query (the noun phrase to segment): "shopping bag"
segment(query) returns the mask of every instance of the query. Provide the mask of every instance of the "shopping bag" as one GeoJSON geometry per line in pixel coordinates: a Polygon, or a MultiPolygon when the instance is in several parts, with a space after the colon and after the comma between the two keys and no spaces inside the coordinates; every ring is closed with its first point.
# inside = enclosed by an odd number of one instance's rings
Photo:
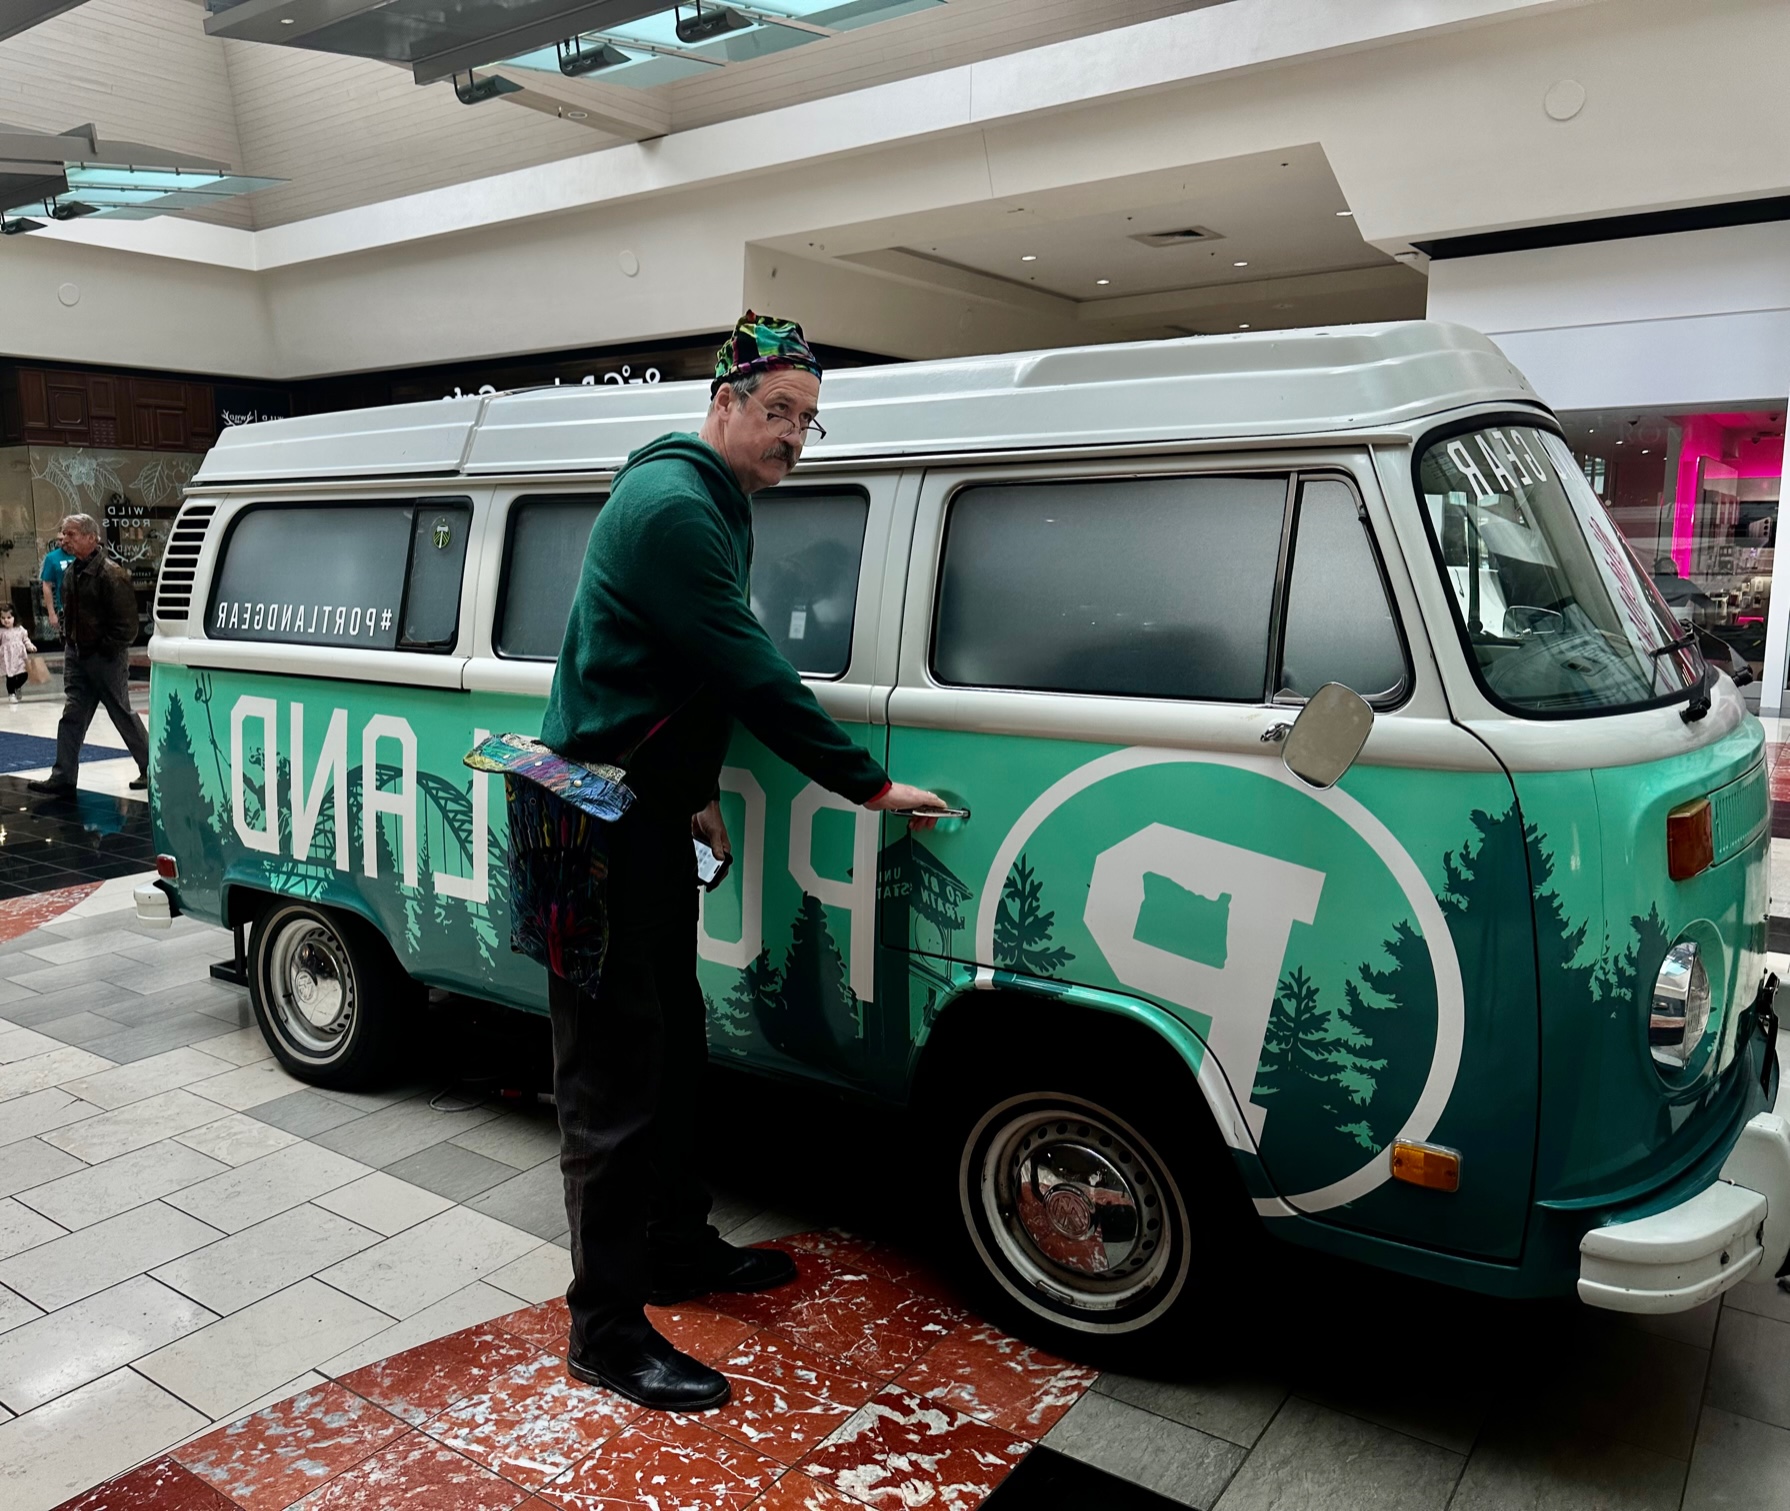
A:
{"type": "Polygon", "coordinates": [[[43,684],[50,681],[50,673],[42,657],[38,655],[29,655],[27,662],[27,679],[30,684],[43,684]]]}
{"type": "Polygon", "coordinates": [[[487,738],[463,759],[467,767],[504,776],[509,837],[507,859],[511,913],[511,948],[582,989],[595,989],[608,944],[606,889],[609,826],[624,815],[635,800],[620,767],[574,762],[527,736],[504,734],[487,738]]]}

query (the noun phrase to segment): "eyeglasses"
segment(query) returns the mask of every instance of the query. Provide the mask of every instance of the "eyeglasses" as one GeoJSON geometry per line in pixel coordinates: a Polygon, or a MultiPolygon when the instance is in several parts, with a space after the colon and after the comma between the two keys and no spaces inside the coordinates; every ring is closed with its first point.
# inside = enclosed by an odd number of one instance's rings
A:
{"type": "Polygon", "coordinates": [[[824,440],[827,432],[815,419],[803,422],[788,414],[771,409],[753,393],[747,393],[745,397],[756,401],[774,427],[786,438],[794,438],[799,435],[803,445],[824,440]]]}

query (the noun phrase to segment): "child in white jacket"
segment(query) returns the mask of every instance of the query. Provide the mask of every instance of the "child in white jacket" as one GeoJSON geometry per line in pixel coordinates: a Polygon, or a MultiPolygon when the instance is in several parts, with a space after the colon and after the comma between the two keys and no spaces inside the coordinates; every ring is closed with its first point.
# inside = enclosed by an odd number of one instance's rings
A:
{"type": "Polygon", "coordinates": [[[9,606],[0,604],[0,672],[4,672],[6,691],[12,704],[20,703],[19,690],[28,679],[27,655],[37,651],[26,630],[15,623],[14,610],[9,606]]]}

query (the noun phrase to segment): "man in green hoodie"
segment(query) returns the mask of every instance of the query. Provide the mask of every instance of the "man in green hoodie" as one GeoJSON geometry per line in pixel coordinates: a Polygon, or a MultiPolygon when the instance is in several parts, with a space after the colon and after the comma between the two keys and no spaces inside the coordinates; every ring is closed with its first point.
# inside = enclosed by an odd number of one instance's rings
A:
{"type": "Polygon", "coordinates": [[[610,942],[597,989],[583,992],[558,975],[550,978],[555,1087],[573,1265],[568,1371],[644,1405],[682,1411],[717,1407],[729,1398],[726,1377],[675,1349],[645,1318],[644,1303],[672,1305],[713,1291],[762,1291],[796,1278],[788,1254],[727,1245],[708,1222],[710,1198],[695,1170],[696,1101],[706,1056],[705,1010],[696,975],[697,896],[693,836],[724,858],[731,850],[718,802],[718,778],[736,718],[777,755],[826,788],[879,812],[943,808],[935,794],[897,783],[827,715],[749,610],[753,494],[786,478],[816,425],[821,370],[798,325],[747,312],[718,354],[710,408],[699,435],[669,434],[636,451],[621,470],[592,531],[543,726],[543,742],[572,759],[623,765],[638,802],[611,832],[607,897],[610,942]]]}

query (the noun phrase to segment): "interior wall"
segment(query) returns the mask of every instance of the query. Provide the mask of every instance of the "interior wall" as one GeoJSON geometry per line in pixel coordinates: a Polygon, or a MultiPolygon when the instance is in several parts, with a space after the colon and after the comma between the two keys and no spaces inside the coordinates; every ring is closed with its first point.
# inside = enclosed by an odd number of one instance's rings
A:
{"type": "Polygon", "coordinates": [[[1087,331],[1073,318],[907,284],[838,263],[755,247],[747,247],[743,306],[799,321],[815,339],[899,358],[922,359],[1076,344],[1087,341],[1087,331]]]}
{"type": "Polygon", "coordinates": [[[1657,408],[1747,403],[1790,395],[1790,221],[1432,262],[1427,313],[1431,318],[1459,321],[1492,335],[1555,409],[1657,408]]]}
{"type": "Polygon", "coordinates": [[[264,283],[252,272],[166,259],[154,259],[30,235],[10,237],[0,246],[0,353],[13,357],[168,371],[263,377],[273,375],[277,362],[264,283]]]}

